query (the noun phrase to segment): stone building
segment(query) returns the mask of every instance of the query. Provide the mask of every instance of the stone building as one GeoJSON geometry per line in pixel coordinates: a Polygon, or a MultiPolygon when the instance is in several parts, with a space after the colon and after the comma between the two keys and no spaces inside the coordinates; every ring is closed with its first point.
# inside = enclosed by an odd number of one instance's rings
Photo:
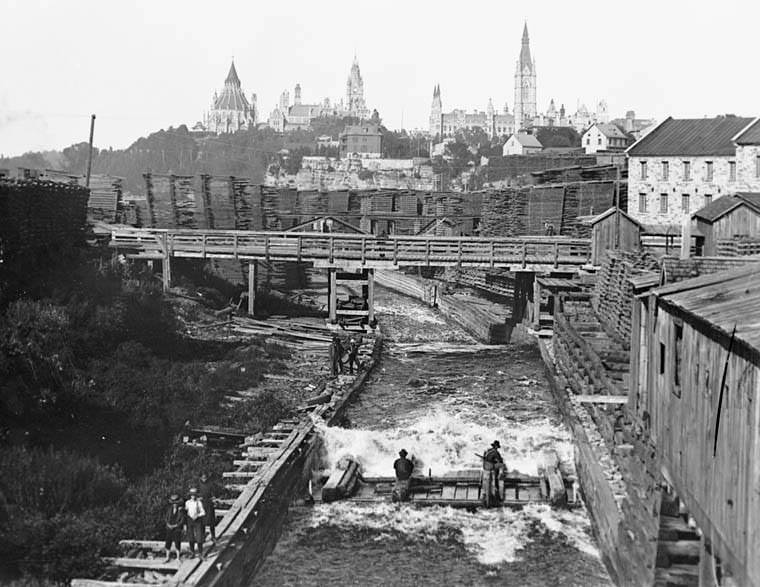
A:
{"type": "Polygon", "coordinates": [[[490,98],[486,111],[480,111],[468,112],[458,108],[444,114],[443,110],[440,85],[435,85],[429,120],[429,130],[431,138],[437,136],[441,138],[454,136],[457,132],[466,129],[471,130],[477,127],[482,129],[490,137],[506,136],[514,132],[514,118],[508,111],[506,103],[503,112],[497,113],[490,98]]]}
{"type": "Polygon", "coordinates": [[[250,103],[245,96],[233,61],[222,90],[220,94],[215,93],[210,109],[204,117],[204,122],[202,126],[206,131],[218,134],[235,132],[239,130],[255,126],[257,119],[257,101],[256,94],[252,94],[250,103]]]}
{"type": "Polygon", "coordinates": [[[366,157],[380,157],[382,152],[382,135],[377,124],[361,124],[363,125],[348,126],[340,136],[340,153],[341,157],[346,157],[355,154],[366,157]]]}
{"type": "Polygon", "coordinates": [[[527,24],[525,22],[522,39],[522,45],[514,76],[515,99],[514,104],[514,116],[516,131],[530,124],[537,116],[536,95],[537,84],[535,61],[531,56],[527,24]]]}
{"type": "Polygon", "coordinates": [[[713,118],[695,119],[675,119],[669,117],[627,149],[629,175],[628,182],[628,213],[642,222],[656,224],[680,224],[693,212],[709,204],[720,196],[741,191],[760,191],[760,119],[747,118],[728,115],[713,118]]]}
{"type": "Polygon", "coordinates": [[[365,101],[363,80],[361,74],[357,58],[355,55],[346,86],[346,102],[345,106],[347,115],[354,116],[363,119],[369,118],[370,113],[365,101]]]}

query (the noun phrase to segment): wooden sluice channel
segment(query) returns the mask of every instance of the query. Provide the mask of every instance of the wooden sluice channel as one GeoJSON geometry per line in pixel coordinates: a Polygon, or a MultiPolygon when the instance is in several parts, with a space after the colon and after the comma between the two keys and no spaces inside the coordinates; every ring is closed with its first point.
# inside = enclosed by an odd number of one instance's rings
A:
{"type": "MultiPolygon", "coordinates": [[[[248,437],[239,446],[239,457],[233,461],[234,469],[224,473],[225,491],[236,497],[217,499],[216,546],[207,541],[204,545],[205,558],[184,558],[178,563],[176,559],[164,563],[164,541],[127,539],[119,542],[120,556],[103,558],[107,570],[97,579],[73,579],[71,587],[129,587],[164,584],[211,587],[247,584],[276,542],[292,498],[300,486],[305,486],[311,459],[315,458],[316,438],[314,431],[316,421],[321,420],[329,424],[341,418],[348,401],[361,386],[378,359],[382,344],[382,336],[373,336],[373,346],[370,357],[365,357],[366,368],[348,385],[340,385],[338,379],[328,383],[333,392],[331,401],[316,406],[300,419],[284,419],[264,433],[248,437]]],[[[183,556],[188,553],[187,542],[183,541],[183,556]]]]}

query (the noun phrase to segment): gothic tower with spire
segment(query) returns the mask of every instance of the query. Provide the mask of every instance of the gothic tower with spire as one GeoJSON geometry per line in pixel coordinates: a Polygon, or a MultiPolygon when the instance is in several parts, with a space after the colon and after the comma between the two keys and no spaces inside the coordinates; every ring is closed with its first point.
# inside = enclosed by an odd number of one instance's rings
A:
{"type": "Polygon", "coordinates": [[[442,135],[442,105],[440,85],[436,85],[434,89],[430,115],[429,120],[429,128],[431,137],[435,137],[435,135],[442,135]]]}
{"type": "Polygon", "coordinates": [[[360,71],[356,54],[354,59],[347,82],[347,99],[346,106],[349,115],[361,118],[369,118],[369,112],[365,103],[363,81],[360,71]]]}
{"type": "Polygon", "coordinates": [[[536,94],[536,71],[535,62],[531,57],[527,24],[525,22],[522,40],[522,44],[519,59],[516,64],[515,79],[515,99],[514,106],[515,130],[527,126],[537,115],[536,94]]]}

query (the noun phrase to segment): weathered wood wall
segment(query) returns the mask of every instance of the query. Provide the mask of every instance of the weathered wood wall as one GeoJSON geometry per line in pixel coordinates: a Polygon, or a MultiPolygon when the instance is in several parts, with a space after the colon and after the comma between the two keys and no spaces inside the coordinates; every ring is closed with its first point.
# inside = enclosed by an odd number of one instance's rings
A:
{"type": "Polygon", "coordinates": [[[656,444],[664,467],[717,554],[727,561],[740,585],[760,585],[760,442],[760,366],[734,353],[728,361],[716,452],[713,456],[718,404],[727,351],[725,346],[709,335],[709,331],[671,314],[651,295],[646,305],[641,303],[637,320],[639,327],[633,331],[632,346],[640,347],[634,396],[638,394],[642,409],[647,408],[651,416],[652,437],[656,444]]]}
{"type": "Polygon", "coordinates": [[[697,217],[697,223],[700,230],[705,236],[704,256],[718,255],[718,241],[724,239],[733,239],[740,235],[747,236],[760,236],[760,215],[746,205],[741,205],[717,219],[711,223],[697,217]]]}

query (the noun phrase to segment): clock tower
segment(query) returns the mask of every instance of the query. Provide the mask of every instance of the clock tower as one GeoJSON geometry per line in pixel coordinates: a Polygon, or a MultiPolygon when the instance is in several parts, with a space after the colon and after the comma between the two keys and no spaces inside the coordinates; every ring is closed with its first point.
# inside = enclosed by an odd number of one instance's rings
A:
{"type": "Polygon", "coordinates": [[[536,73],[535,62],[531,57],[527,24],[525,22],[519,60],[517,61],[515,75],[515,97],[514,108],[515,132],[530,124],[537,115],[536,98],[536,73]]]}

